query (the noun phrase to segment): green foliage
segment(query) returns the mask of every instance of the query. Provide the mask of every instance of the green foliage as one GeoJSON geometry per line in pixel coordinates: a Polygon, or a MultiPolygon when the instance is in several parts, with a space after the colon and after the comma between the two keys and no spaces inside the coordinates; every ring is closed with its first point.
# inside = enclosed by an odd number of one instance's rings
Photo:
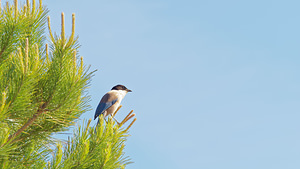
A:
{"type": "Polygon", "coordinates": [[[65,147],[64,153],[62,150],[62,145],[60,144],[57,145],[56,156],[48,167],[51,168],[62,168],[66,169],[75,168],[88,168],[115,169],[124,168],[129,162],[128,158],[124,157],[124,143],[126,140],[127,134],[127,130],[119,128],[119,125],[115,125],[115,123],[110,117],[107,122],[104,122],[103,116],[101,116],[99,124],[96,128],[88,126],[91,121],[88,122],[86,126],[79,126],[75,132],[74,136],[65,147]]]}
{"type": "Polygon", "coordinates": [[[19,8],[16,0],[14,6],[7,3],[0,10],[0,168],[95,168],[124,168],[128,161],[123,156],[124,145],[127,135],[127,129],[123,130],[110,119],[104,124],[102,118],[95,134],[95,128],[88,126],[80,127],[75,131],[75,135],[67,145],[63,146],[64,142],[51,138],[52,133],[65,131],[76,121],[81,114],[89,110],[89,97],[86,91],[93,73],[89,71],[89,67],[84,66],[82,59],[78,54],[79,43],[74,35],[75,25],[75,17],[73,13],[72,33],[70,37],[65,37],[64,24],[64,14],[62,14],[62,32],[60,36],[53,36],[50,27],[50,20],[48,16],[48,23],[50,39],[49,45],[45,43],[45,29],[47,22],[47,15],[48,11],[40,2],[37,7],[35,0],[31,3],[27,0],[25,5],[19,8]],[[57,147],[54,152],[53,144],[57,147]]]}

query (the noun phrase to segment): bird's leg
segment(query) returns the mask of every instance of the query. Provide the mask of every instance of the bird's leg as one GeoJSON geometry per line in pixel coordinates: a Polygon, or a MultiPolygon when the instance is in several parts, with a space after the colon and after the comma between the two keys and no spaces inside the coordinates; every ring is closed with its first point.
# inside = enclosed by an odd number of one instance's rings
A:
{"type": "Polygon", "coordinates": [[[111,115],[111,116],[119,126],[120,123],[115,119],[115,117],[111,115]]]}

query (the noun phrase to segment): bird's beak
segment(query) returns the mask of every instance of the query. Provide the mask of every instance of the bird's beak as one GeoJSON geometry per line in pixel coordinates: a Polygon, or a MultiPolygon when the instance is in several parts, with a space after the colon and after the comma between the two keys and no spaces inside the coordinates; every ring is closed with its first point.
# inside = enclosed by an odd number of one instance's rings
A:
{"type": "Polygon", "coordinates": [[[128,92],[133,92],[131,90],[127,89],[125,90],[128,92]]]}

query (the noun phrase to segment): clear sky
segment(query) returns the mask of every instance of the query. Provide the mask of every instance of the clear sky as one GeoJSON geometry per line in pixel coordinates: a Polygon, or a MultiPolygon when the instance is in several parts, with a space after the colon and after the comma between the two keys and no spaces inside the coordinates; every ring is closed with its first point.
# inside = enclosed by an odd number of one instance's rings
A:
{"type": "Polygon", "coordinates": [[[138,119],[131,129],[125,153],[135,162],[126,168],[131,169],[300,169],[300,163],[300,56],[300,1],[256,0],[249,1],[233,0],[148,0],[43,0],[50,10],[53,30],[60,30],[60,13],[65,11],[67,30],[71,29],[71,14],[76,13],[76,31],[81,45],[80,52],[86,64],[91,64],[91,70],[99,69],[93,78],[89,92],[92,98],[90,103],[94,110],[84,114],[81,119],[93,118],[95,109],[102,96],[116,84],[123,84],[134,91],[125,97],[122,103],[123,107],[119,113],[119,118],[133,109],[138,119]]]}

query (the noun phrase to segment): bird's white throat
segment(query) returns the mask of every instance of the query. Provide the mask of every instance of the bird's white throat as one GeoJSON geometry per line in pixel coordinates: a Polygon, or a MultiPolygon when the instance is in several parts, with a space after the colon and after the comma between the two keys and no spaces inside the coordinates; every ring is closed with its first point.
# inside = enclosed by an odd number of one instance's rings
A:
{"type": "Polygon", "coordinates": [[[127,93],[127,91],[123,90],[112,90],[109,92],[114,93],[117,95],[118,99],[123,99],[127,93]]]}

